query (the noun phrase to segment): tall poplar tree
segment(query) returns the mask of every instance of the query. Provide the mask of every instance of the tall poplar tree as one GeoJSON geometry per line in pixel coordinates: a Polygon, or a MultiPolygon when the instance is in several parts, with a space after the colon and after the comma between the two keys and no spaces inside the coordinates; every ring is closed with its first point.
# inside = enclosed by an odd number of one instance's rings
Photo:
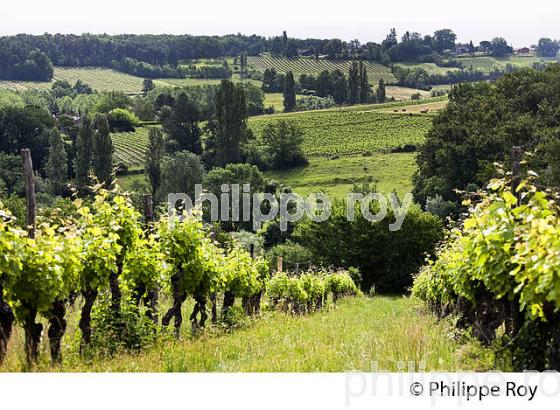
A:
{"type": "Polygon", "coordinates": [[[45,167],[46,175],[53,184],[53,191],[55,194],[59,194],[63,192],[63,187],[67,179],[68,173],[68,160],[64,141],[61,134],[57,129],[53,129],[50,133],[49,138],[49,150],[45,167]]]}
{"type": "Polygon", "coordinates": [[[76,176],[76,181],[78,185],[86,185],[90,182],[89,175],[92,163],[93,147],[92,123],[86,116],[79,128],[76,143],[76,157],[74,161],[74,169],[76,176]]]}
{"type": "Polygon", "coordinates": [[[146,152],[145,171],[150,183],[152,190],[152,197],[156,199],[162,183],[162,163],[165,152],[163,134],[158,128],[150,128],[149,133],[149,140],[146,152]]]}
{"type": "Polygon", "coordinates": [[[113,150],[112,139],[111,141],[109,124],[106,116],[102,114],[97,114],[94,124],[95,131],[93,137],[93,167],[95,175],[99,181],[105,184],[105,185],[110,187],[113,168],[112,158],[113,150]]]}
{"type": "Polygon", "coordinates": [[[283,95],[283,103],[285,112],[292,112],[295,108],[296,102],[295,83],[293,73],[289,70],[286,75],[285,85],[283,95]]]}
{"type": "Polygon", "coordinates": [[[232,82],[228,80],[223,80],[216,93],[215,104],[216,112],[215,117],[210,126],[214,140],[212,144],[215,148],[215,163],[219,166],[224,166],[229,163],[237,163],[241,162],[241,146],[247,140],[249,133],[247,126],[247,110],[245,93],[241,85],[232,82]]]}
{"type": "Polygon", "coordinates": [[[348,100],[349,104],[355,104],[359,102],[359,97],[360,93],[359,90],[360,85],[359,82],[359,66],[357,61],[352,61],[349,67],[348,86],[348,100]]]}

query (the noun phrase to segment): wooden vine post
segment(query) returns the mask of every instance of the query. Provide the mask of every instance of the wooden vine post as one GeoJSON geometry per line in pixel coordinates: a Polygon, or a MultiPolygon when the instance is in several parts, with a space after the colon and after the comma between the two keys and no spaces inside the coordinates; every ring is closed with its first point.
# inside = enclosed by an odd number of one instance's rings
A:
{"type": "MultiPolygon", "coordinates": [[[[29,238],[35,238],[36,201],[35,193],[35,189],[33,177],[33,168],[30,149],[22,149],[21,153],[25,187],[26,201],[26,222],[29,238]]],[[[29,365],[36,363],[41,335],[43,328],[41,324],[35,322],[37,311],[33,306],[28,306],[28,314],[24,321],[25,337],[26,357],[29,365]]]]}
{"type": "Polygon", "coordinates": [[[24,176],[26,200],[26,224],[29,237],[33,239],[35,235],[36,203],[35,188],[33,176],[33,168],[30,149],[22,149],[21,151],[23,172],[24,176]]]}
{"type": "MultiPolygon", "coordinates": [[[[146,315],[156,326],[159,320],[157,312],[158,293],[158,289],[145,289],[145,285],[141,295],[144,295],[144,303],[147,308],[146,315]]],[[[144,217],[146,229],[146,234],[149,235],[154,232],[154,222],[153,199],[151,194],[143,194],[143,201],[144,217]]]]}

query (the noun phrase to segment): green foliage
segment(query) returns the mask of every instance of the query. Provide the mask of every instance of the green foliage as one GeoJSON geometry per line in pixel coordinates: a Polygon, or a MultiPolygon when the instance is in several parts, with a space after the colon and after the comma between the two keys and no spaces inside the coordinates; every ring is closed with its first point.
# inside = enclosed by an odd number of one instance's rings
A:
{"type": "MultiPolygon", "coordinates": [[[[392,210],[388,208],[387,215],[379,222],[370,222],[364,217],[360,206],[355,206],[355,217],[353,221],[349,220],[344,202],[337,201],[333,204],[330,218],[326,222],[316,223],[306,219],[299,223],[294,234],[298,242],[312,251],[315,261],[325,266],[332,265],[348,268],[355,267],[360,270],[363,280],[361,285],[363,289],[368,289],[375,284],[378,292],[403,293],[412,283],[412,274],[418,270],[427,254],[433,252],[437,243],[443,237],[443,226],[440,219],[413,206],[408,211],[399,230],[392,232],[388,226],[396,220],[392,210]]],[[[378,210],[378,205],[373,203],[370,210],[374,215],[378,210]]]]}
{"type": "Polygon", "coordinates": [[[560,92],[560,66],[552,65],[543,72],[532,70],[523,70],[504,76],[493,84],[481,83],[472,85],[466,84],[455,86],[450,93],[450,99],[446,109],[440,112],[433,121],[433,128],[428,132],[426,144],[421,147],[417,159],[419,170],[414,180],[414,197],[421,203],[438,194],[446,200],[459,201],[455,189],[463,191],[472,183],[479,187],[484,187],[488,180],[496,175],[492,164],[497,161],[509,164],[512,146],[519,146],[534,151],[534,156],[528,159],[528,166],[540,175],[540,182],[548,186],[557,186],[559,180],[558,165],[559,151],[556,144],[558,129],[557,103],[560,92]]]}
{"type": "Polygon", "coordinates": [[[85,352],[87,358],[88,353],[95,354],[96,357],[102,356],[111,357],[119,353],[123,353],[127,351],[132,351],[137,352],[150,346],[154,343],[157,337],[156,328],[154,324],[143,313],[144,308],[136,306],[131,300],[125,299],[121,305],[120,315],[116,318],[110,304],[110,298],[106,297],[102,297],[95,306],[92,312],[92,326],[95,330],[92,339],[85,352]]]}
{"type": "Polygon", "coordinates": [[[290,70],[286,76],[286,78],[283,95],[284,99],[283,103],[285,112],[290,112],[294,110],[296,103],[295,83],[293,74],[290,70]]]}
{"type": "MultiPolygon", "coordinates": [[[[551,328],[543,325],[547,322],[554,328],[560,301],[560,260],[556,254],[560,227],[559,213],[552,196],[523,181],[513,194],[508,183],[503,179],[491,180],[488,186],[489,191],[478,204],[472,206],[468,200],[465,205],[470,205],[469,214],[460,227],[452,230],[447,241],[438,252],[437,260],[428,264],[417,276],[413,289],[413,294],[428,302],[439,314],[453,306],[468,319],[470,314],[457,302],[461,299],[470,302],[475,312],[483,306],[496,306],[489,310],[512,305],[513,309],[507,310],[504,318],[494,318],[497,322],[485,332],[493,332],[503,320],[528,325],[526,321],[534,321],[539,328],[538,332],[544,332],[540,342],[529,349],[523,344],[527,337],[519,326],[506,326],[507,336],[513,338],[511,346],[515,354],[532,351],[531,357],[544,361],[551,336],[551,328]]],[[[558,364],[553,361],[548,364],[554,367],[558,364]]]]}
{"type": "Polygon", "coordinates": [[[307,163],[302,147],[304,140],[304,135],[302,130],[297,126],[295,122],[281,121],[277,121],[279,122],[266,124],[262,131],[262,139],[265,146],[266,153],[268,158],[265,161],[270,168],[275,169],[279,169],[306,165],[307,163]]]}
{"type": "Polygon", "coordinates": [[[164,158],[161,168],[162,181],[161,194],[166,197],[170,193],[175,193],[188,194],[194,200],[194,192],[195,184],[200,184],[203,180],[205,173],[204,167],[199,156],[187,151],[181,151],[164,158]]]}
{"type": "Polygon", "coordinates": [[[109,122],[110,128],[112,132],[133,132],[139,124],[139,120],[134,113],[122,108],[115,108],[109,112],[107,117],[109,122]]]}
{"type": "Polygon", "coordinates": [[[150,128],[149,133],[149,137],[148,146],[146,150],[145,171],[147,177],[150,183],[152,191],[152,198],[156,198],[161,186],[163,173],[162,169],[162,165],[165,149],[164,141],[162,132],[156,128],[150,128]]]}
{"type": "Polygon", "coordinates": [[[267,294],[271,301],[273,307],[279,307],[284,310],[297,314],[311,313],[314,311],[319,310],[326,305],[329,293],[335,302],[341,297],[346,296],[358,295],[360,292],[353,281],[348,272],[342,271],[337,272],[319,271],[311,271],[311,270],[298,276],[290,276],[286,273],[281,272],[274,275],[267,283],[267,294]]]}
{"type": "Polygon", "coordinates": [[[49,152],[47,158],[47,162],[45,166],[45,171],[47,176],[54,184],[53,191],[56,193],[62,191],[62,187],[67,180],[68,172],[68,160],[65,148],[65,144],[61,134],[56,130],[52,130],[49,140],[49,152]]]}
{"type": "Polygon", "coordinates": [[[102,114],[97,114],[95,118],[93,137],[93,151],[92,160],[94,173],[98,180],[107,186],[111,183],[113,168],[112,158],[113,152],[113,146],[110,134],[109,124],[106,116],[102,114]]]}

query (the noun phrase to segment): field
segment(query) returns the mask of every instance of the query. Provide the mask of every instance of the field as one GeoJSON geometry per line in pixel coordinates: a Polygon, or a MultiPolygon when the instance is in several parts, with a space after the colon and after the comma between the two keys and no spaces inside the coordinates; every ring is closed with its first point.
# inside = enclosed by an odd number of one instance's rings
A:
{"type": "MultiPolygon", "coordinates": [[[[41,371],[106,372],[293,372],[338,372],[352,370],[372,371],[377,370],[399,371],[399,363],[413,361],[417,367],[423,362],[426,371],[488,370],[493,368],[491,352],[465,336],[459,338],[449,321],[440,321],[424,311],[416,301],[402,297],[359,297],[342,300],[337,306],[306,317],[268,311],[259,318],[232,332],[225,332],[217,328],[210,328],[198,338],[191,337],[185,325],[181,341],[165,341],[139,354],[122,354],[110,359],[101,357],[88,361],[81,360],[71,340],[64,342],[63,365],[52,367],[48,365],[45,351],[37,368],[41,371]]],[[[22,332],[18,327],[12,341],[13,347],[2,371],[19,371],[23,369],[22,332]]],[[[69,335],[75,325],[77,312],[73,310],[70,314],[69,335]]]]}
{"type": "MultiPolygon", "coordinates": [[[[276,113],[277,112],[282,112],[284,108],[283,103],[283,93],[265,93],[264,96],[264,106],[266,107],[270,107],[270,106],[274,107],[276,113]]],[[[296,95],[296,100],[304,96],[303,95],[296,95]]]]}
{"type": "MultiPolygon", "coordinates": [[[[318,61],[312,58],[302,58],[304,57],[290,59],[283,57],[274,57],[263,55],[265,56],[251,57],[247,58],[248,65],[260,71],[263,71],[268,68],[273,68],[277,71],[283,73],[288,71],[292,71],[296,77],[302,74],[317,74],[324,70],[333,70],[338,69],[347,74],[350,62],[348,61],[337,61],[320,59],[318,61]]],[[[366,62],[368,76],[370,83],[377,83],[379,79],[383,78],[386,83],[390,83],[396,81],[389,68],[377,63],[366,62]]]]}
{"type": "Polygon", "coordinates": [[[492,71],[497,68],[501,70],[505,69],[508,64],[519,67],[529,67],[536,62],[545,62],[548,60],[537,57],[522,57],[514,56],[506,58],[497,58],[489,56],[477,56],[473,57],[458,57],[457,59],[463,63],[465,69],[475,69],[483,71],[487,73],[492,71]]]}
{"type": "MultiPolygon", "coordinates": [[[[98,91],[120,91],[129,94],[141,93],[142,88],[143,78],[134,76],[111,69],[101,68],[67,68],[55,67],[54,76],[52,82],[44,82],[0,81],[0,88],[20,91],[32,89],[46,89],[50,87],[55,80],[65,80],[73,84],[79,79],[98,91]]],[[[186,86],[215,84],[219,84],[221,80],[217,79],[169,79],[154,79],[154,85],[162,87],[186,86]]],[[[252,82],[260,87],[261,82],[253,80],[242,80],[252,82]]],[[[238,75],[231,78],[235,81],[240,81],[238,75]]]]}
{"type": "Polygon", "coordinates": [[[308,166],[282,171],[266,171],[266,177],[279,181],[284,186],[289,186],[300,195],[307,195],[318,192],[323,192],[332,198],[344,198],[354,185],[368,183],[374,184],[379,192],[388,193],[394,190],[401,197],[412,190],[412,176],[416,170],[415,153],[390,153],[371,156],[346,156],[336,159],[329,159],[317,157],[310,157],[308,166]]]}
{"type": "Polygon", "coordinates": [[[441,67],[433,63],[400,63],[396,65],[411,69],[421,68],[426,71],[432,75],[444,75],[450,71],[459,71],[459,68],[449,67],[441,67]]]}
{"type": "Polygon", "coordinates": [[[428,114],[403,115],[395,113],[386,113],[367,109],[363,111],[348,111],[328,110],[254,117],[250,118],[249,125],[258,136],[265,124],[272,121],[285,120],[291,120],[296,122],[305,134],[304,150],[308,156],[335,156],[370,153],[383,152],[409,144],[419,144],[423,142],[425,134],[431,125],[432,115],[428,114]]]}
{"type": "Polygon", "coordinates": [[[114,159],[117,164],[121,162],[129,166],[136,166],[143,165],[148,142],[149,127],[138,127],[135,132],[117,133],[111,134],[115,150],[114,151],[114,159]]]}

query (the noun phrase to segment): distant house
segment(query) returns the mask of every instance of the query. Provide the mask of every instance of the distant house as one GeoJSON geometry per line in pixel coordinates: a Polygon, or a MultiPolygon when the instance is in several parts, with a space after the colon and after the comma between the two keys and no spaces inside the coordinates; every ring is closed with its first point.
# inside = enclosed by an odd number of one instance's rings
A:
{"type": "Polygon", "coordinates": [[[515,54],[519,56],[529,56],[533,54],[531,49],[527,47],[525,47],[515,50],[515,54]]]}
{"type": "Polygon", "coordinates": [[[298,50],[298,55],[301,57],[310,57],[315,55],[315,54],[312,49],[308,49],[304,50],[298,50]]]}
{"type": "Polygon", "coordinates": [[[471,51],[469,47],[461,45],[460,45],[458,46],[457,46],[453,53],[457,55],[470,53],[470,51],[471,51]]]}

